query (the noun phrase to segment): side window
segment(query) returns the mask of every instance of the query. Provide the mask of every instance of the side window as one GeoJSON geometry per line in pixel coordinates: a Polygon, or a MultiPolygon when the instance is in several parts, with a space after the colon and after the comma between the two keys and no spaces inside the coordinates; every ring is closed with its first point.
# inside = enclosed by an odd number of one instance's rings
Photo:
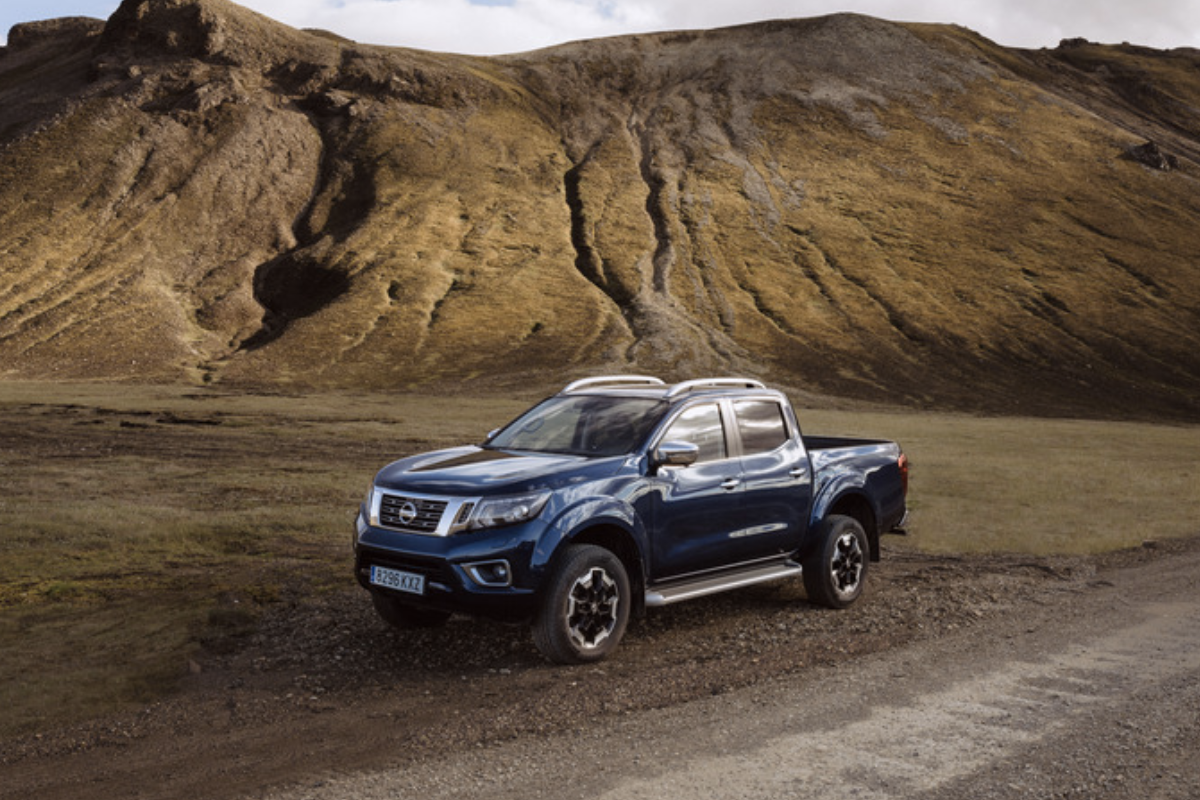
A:
{"type": "Polygon", "coordinates": [[[785,443],[788,437],[786,424],[782,409],[778,403],[766,400],[746,400],[735,402],[735,414],[744,454],[749,455],[773,451],[785,443]]]}
{"type": "Polygon", "coordinates": [[[700,450],[698,462],[712,461],[725,458],[727,454],[724,429],[718,407],[715,403],[688,408],[672,423],[664,435],[661,441],[677,441],[696,444],[700,450]]]}

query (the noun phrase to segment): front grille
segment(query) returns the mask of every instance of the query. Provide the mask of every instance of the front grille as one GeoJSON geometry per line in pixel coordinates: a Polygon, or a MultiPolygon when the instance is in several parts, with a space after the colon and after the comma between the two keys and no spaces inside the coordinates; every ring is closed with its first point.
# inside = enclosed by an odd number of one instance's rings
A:
{"type": "Polygon", "coordinates": [[[435,534],[448,504],[447,501],[383,494],[381,500],[379,515],[380,524],[393,528],[427,534],[435,534]]]}

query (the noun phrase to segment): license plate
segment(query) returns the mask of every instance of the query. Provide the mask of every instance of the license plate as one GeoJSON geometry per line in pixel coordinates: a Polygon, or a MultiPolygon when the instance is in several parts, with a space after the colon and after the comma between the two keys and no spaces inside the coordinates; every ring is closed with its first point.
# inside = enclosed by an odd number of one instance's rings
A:
{"type": "Polygon", "coordinates": [[[371,568],[370,579],[371,584],[399,591],[420,595],[424,594],[424,579],[423,575],[373,565],[371,568]]]}

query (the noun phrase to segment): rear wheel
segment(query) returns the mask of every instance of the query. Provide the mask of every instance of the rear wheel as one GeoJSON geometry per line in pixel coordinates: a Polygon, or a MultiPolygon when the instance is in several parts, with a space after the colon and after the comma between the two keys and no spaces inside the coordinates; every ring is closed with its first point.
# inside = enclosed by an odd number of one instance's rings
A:
{"type": "Polygon", "coordinates": [[[567,549],[550,579],[532,630],[535,645],[550,660],[563,664],[589,663],[603,659],[618,645],[627,625],[631,604],[630,582],[622,562],[609,550],[593,545],[572,545],[567,549]]]}
{"type": "Polygon", "coordinates": [[[819,541],[817,547],[803,563],[803,578],[809,600],[820,605],[837,609],[845,608],[854,603],[862,593],[867,573],[869,546],[865,532],[857,520],[848,516],[832,515],[821,521],[818,529],[819,541]]]}
{"type": "Polygon", "coordinates": [[[371,595],[374,606],[379,616],[389,624],[399,629],[426,628],[437,627],[445,623],[451,615],[449,612],[418,608],[405,603],[388,594],[372,590],[371,595]]]}

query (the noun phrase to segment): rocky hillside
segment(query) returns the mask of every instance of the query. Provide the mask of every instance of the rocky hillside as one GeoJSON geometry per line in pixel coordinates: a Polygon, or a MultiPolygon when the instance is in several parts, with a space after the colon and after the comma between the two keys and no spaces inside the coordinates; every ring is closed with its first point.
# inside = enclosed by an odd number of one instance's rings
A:
{"type": "Polygon", "coordinates": [[[67,19],[15,27],[0,54],[0,375],[390,388],[546,384],[593,371],[646,371],[669,377],[746,372],[813,393],[988,411],[1200,417],[1200,52],[1065,42],[1054,51],[1009,51],[963,28],[896,24],[851,15],[585,42],[496,59],[360,45],[324,32],[294,30],[223,0],[126,0],[110,20],[67,19]]]}

